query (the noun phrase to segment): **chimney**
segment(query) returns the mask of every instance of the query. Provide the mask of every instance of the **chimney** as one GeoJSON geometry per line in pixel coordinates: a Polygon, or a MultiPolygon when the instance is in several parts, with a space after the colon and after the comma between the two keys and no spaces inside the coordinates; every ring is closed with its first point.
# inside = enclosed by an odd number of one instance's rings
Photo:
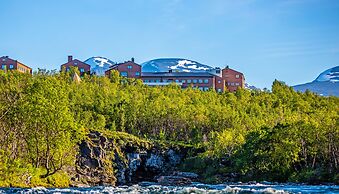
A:
{"type": "Polygon", "coordinates": [[[133,58],[132,56],[131,61],[134,62],[134,57],[133,58]]]}
{"type": "Polygon", "coordinates": [[[71,62],[73,59],[72,55],[69,55],[68,58],[68,62],[71,62]]]}

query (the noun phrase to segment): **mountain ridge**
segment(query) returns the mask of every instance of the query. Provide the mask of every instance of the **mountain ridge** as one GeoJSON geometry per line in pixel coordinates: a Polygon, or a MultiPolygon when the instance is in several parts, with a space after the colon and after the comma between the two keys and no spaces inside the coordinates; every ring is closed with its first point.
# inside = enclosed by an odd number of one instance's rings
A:
{"type": "Polygon", "coordinates": [[[293,86],[293,88],[297,91],[304,92],[307,90],[311,91],[323,96],[339,96],[339,65],[334,67],[326,70],[319,74],[316,79],[311,82],[303,84],[301,84],[293,86]]]}
{"type": "Polygon", "coordinates": [[[143,73],[144,72],[166,72],[170,70],[172,70],[180,72],[199,72],[211,70],[216,68],[191,60],[182,58],[157,58],[159,59],[155,59],[147,61],[141,64],[143,73]]]}
{"type": "Polygon", "coordinates": [[[115,62],[114,62],[109,59],[104,57],[97,56],[95,57],[91,57],[84,61],[87,64],[91,66],[91,72],[92,72],[96,75],[100,76],[104,76],[105,75],[105,71],[107,71],[110,67],[111,66],[115,64],[115,62]]]}

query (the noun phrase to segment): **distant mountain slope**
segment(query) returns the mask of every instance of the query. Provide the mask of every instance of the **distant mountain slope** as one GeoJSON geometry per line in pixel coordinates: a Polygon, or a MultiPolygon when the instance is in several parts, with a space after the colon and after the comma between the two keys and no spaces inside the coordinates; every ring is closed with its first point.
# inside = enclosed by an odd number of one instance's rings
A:
{"type": "Polygon", "coordinates": [[[325,71],[318,76],[315,81],[322,82],[326,81],[331,82],[339,82],[339,66],[336,66],[336,67],[329,69],[325,71]]]}
{"type": "Polygon", "coordinates": [[[198,62],[186,59],[176,58],[159,58],[161,59],[156,59],[145,62],[141,64],[143,73],[144,72],[166,72],[170,70],[181,72],[204,72],[209,70],[214,69],[213,67],[206,65],[198,63],[198,62]]]}
{"type": "Polygon", "coordinates": [[[339,66],[337,66],[323,72],[312,82],[304,84],[297,85],[292,87],[296,90],[304,92],[307,90],[317,93],[320,95],[327,96],[339,96],[339,66]]]}
{"type": "Polygon", "coordinates": [[[104,57],[91,57],[84,62],[88,64],[91,66],[91,73],[95,73],[94,74],[99,76],[103,76],[105,75],[105,71],[109,69],[109,67],[115,64],[115,63],[108,59],[104,57]]]}
{"type": "Polygon", "coordinates": [[[258,90],[258,91],[262,89],[256,87],[256,86],[251,85],[247,83],[246,82],[244,87],[247,89],[252,90],[258,90]]]}

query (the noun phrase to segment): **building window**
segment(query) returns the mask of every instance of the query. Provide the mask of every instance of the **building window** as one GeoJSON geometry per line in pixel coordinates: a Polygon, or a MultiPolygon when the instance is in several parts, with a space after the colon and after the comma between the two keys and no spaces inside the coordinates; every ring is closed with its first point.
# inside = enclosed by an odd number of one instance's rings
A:
{"type": "Polygon", "coordinates": [[[10,64],[10,69],[13,69],[14,67],[14,65],[12,64],[10,64]]]}
{"type": "Polygon", "coordinates": [[[187,81],[185,80],[181,80],[182,83],[185,83],[187,81]]]}
{"type": "Polygon", "coordinates": [[[199,80],[195,79],[194,78],[193,83],[197,83],[198,81],[199,80]]]}
{"type": "Polygon", "coordinates": [[[219,85],[221,82],[221,80],[218,80],[219,85]]]}
{"type": "Polygon", "coordinates": [[[209,83],[209,80],[208,79],[204,79],[204,83],[207,84],[209,83]]]}
{"type": "MultiPolygon", "coordinates": [[[[70,68],[68,66],[66,69],[66,72],[70,71],[70,68]]],[[[20,69],[21,69],[21,68],[20,67],[20,69]]]]}
{"type": "Polygon", "coordinates": [[[238,78],[241,76],[238,74],[236,74],[235,77],[238,78]]]}
{"type": "Polygon", "coordinates": [[[128,69],[132,69],[132,66],[130,65],[127,66],[128,69]]]}
{"type": "Polygon", "coordinates": [[[175,80],[176,83],[179,83],[179,80],[175,80]]]}
{"type": "Polygon", "coordinates": [[[6,65],[4,64],[2,64],[2,69],[5,70],[6,69],[6,65]]]}
{"type": "Polygon", "coordinates": [[[3,62],[7,60],[5,59],[4,57],[2,60],[3,62]]]}
{"type": "Polygon", "coordinates": [[[199,83],[203,83],[203,80],[201,79],[198,80],[199,83]]]}
{"type": "Polygon", "coordinates": [[[159,83],[161,81],[157,79],[156,82],[157,83],[159,83]]]}
{"type": "Polygon", "coordinates": [[[189,84],[193,81],[189,79],[187,81],[188,85],[189,84]]]}
{"type": "Polygon", "coordinates": [[[137,76],[140,76],[140,72],[135,72],[136,77],[137,76]]]}
{"type": "Polygon", "coordinates": [[[76,62],[74,62],[74,65],[78,65],[78,63],[76,62]]]}
{"type": "Polygon", "coordinates": [[[144,80],[144,83],[148,83],[148,80],[144,80]]]}
{"type": "Polygon", "coordinates": [[[82,73],[85,72],[84,68],[80,68],[80,72],[82,73]]]}
{"type": "Polygon", "coordinates": [[[235,83],[236,87],[237,86],[241,85],[239,83],[235,83]]]}
{"type": "Polygon", "coordinates": [[[218,87],[217,92],[221,92],[223,91],[219,88],[218,87]]]}
{"type": "Polygon", "coordinates": [[[208,91],[209,89],[209,87],[204,87],[204,91],[208,91]]]}
{"type": "Polygon", "coordinates": [[[124,77],[127,77],[128,75],[128,73],[126,72],[120,72],[120,75],[124,77]]]}
{"type": "Polygon", "coordinates": [[[231,81],[231,86],[234,86],[236,84],[232,82],[231,81]]]}
{"type": "Polygon", "coordinates": [[[202,87],[197,88],[202,91],[203,91],[204,88],[202,87]]]}

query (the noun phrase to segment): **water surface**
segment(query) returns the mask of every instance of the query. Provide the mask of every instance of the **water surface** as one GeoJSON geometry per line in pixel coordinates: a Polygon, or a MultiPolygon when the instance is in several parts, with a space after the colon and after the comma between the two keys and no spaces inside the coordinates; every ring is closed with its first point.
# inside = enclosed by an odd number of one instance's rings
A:
{"type": "Polygon", "coordinates": [[[215,194],[224,193],[237,193],[241,194],[260,193],[300,193],[304,194],[309,193],[323,193],[330,194],[339,193],[339,185],[306,185],[284,184],[239,184],[227,184],[211,185],[205,184],[195,183],[190,186],[163,186],[157,185],[150,183],[144,183],[137,185],[130,186],[108,187],[100,187],[78,188],[47,188],[41,187],[25,189],[19,188],[0,188],[0,194],[11,193],[37,193],[41,194],[48,193],[94,193],[92,194],[99,193],[153,193],[151,194],[160,193],[217,193],[215,194]]]}

